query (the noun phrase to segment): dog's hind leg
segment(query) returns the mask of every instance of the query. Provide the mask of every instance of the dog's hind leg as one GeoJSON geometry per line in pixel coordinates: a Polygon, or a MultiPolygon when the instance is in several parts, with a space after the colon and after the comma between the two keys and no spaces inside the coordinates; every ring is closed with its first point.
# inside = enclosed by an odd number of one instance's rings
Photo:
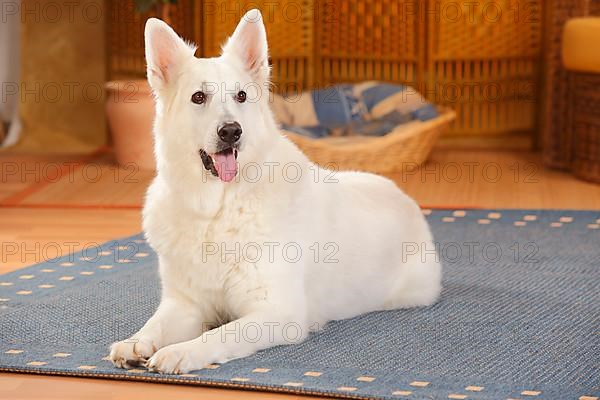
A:
{"type": "Polygon", "coordinates": [[[385,308],[390,309],[407,308],[421,306],[428,306],[434,303],[438,298],[442,288],[441,284],[442,272],[438,256],[431,242],[426,242],[419,244],[415,243],[410,245],[416,246],[416,251],[403,251],[403,260],[399,260],[398,272],[396,276],[396,281],[391,292],[385,308]]]}

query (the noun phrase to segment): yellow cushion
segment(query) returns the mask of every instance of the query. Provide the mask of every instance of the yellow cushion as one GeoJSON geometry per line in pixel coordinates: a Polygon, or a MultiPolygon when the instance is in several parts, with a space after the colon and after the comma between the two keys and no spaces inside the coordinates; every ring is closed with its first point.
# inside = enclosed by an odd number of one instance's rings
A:
{"type": "Polygon", "coordinates": [[[564,66],[570,70],[600,73],[600,18],[590,17],[585,18],[577,18],[571,19],[566,23],[563,34],[562,58],[564,66]]]}

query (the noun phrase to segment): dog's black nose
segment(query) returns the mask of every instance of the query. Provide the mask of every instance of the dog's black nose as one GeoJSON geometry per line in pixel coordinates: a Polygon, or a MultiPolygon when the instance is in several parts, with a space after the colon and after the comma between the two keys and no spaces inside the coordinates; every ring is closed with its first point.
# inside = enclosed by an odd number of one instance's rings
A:
{"type": "Polygon", "coordinates": [[[237,142],[240,138],[242,134],[242,129],[239,123],[235,122],[227,123],[220,127],[218,131],[218,135],[222,141],[231,145],[237,142]]]}

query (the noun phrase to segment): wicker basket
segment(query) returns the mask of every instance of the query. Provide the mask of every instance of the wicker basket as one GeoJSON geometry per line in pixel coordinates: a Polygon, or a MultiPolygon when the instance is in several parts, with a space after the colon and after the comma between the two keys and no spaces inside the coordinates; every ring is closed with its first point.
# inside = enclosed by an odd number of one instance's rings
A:
{"type": "Polygon", "coordinates": [[[455,112],[447,108],[439,108],[440,115],[436,118],[419,124],[413,128],[401,126],[396,130],[380,137],[344,137],[317,139],[313,139],[286,131],[287,136],[314,162],[324,167],[335,170],[359,170],[383,174],[398,172],[407,167],[415,167],[422,164],[427,158],[439,136],[448,130],[450,124],[456,117],[455,112]]]}
{"type": "Polygon", "coordinates": [[[547,2],[544,52],[545,56],[545,65],[542,102],[541,107],[541,138],[544,155],[544,161],[549,167],[568,169],[572,166],[575,139],[572,127],[573,123],[572,116],[569,112],[572,102],[564,100],[571,97],[572,87],[573,82],[568,71],[563,67],[561,53],[563,27],[568,19],[575,17],[590,15],[600,15],[600,0],[551,0],[547,2]]]}

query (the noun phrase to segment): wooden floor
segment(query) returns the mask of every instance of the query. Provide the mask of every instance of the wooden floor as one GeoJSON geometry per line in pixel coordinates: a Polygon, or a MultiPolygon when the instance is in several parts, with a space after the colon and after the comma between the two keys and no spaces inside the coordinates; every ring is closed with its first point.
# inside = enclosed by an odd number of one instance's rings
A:
{"type": "MultiPolygon", "coordinates": [[[[90,156],[37,156],[0,153],[0,241],[3,247],[0,262],[0,273],[4,273],[82,248],[86,245],[140,232],[140,209],[145,189],[153,176],[151,172],[115,168],[109,153],[90,156]]],[[[542,165],[539,155],[528,152],[504,152],[477,150],[456,150],[437,148],[427,166],[417,169],[407,164],[401,172],[390,177],[424,207],[471,208],[503,208],[600,209],[600,186],[580,181],[565,173],[547,170],[542,165]]],[[[219,399],[248,398],[294,398],[298,397],[271,393],[248,392],[220,389],[74,378],[8,374],[0,374],[0,399],[103,399],[128,400],[132,398],[179,400],[198,397],[219,399]]]]}

